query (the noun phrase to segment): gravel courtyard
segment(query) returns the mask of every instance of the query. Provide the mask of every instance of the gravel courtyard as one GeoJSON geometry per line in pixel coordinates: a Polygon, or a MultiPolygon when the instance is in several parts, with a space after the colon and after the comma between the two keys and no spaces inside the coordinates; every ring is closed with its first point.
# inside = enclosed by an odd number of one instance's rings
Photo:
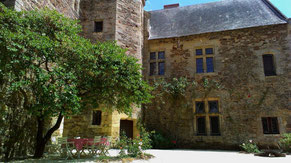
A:
{"type": "MultiPolygon", "coordinates": [[[[291,157],[290,155],[284,158],[274,158],[256,157],[252,154],[245,154],[237,152],[225,151],[213,151],[191,150],[148,150],[145,152],[155,156],[156,157],[149,160],[137,160],[133,161],[129,160],[116,162],[113,163],[124,163],[128,162],[137,163],[196,163],[194,162],[201,163],[215,163],[213,162],[222,163],[278,163],[291,163],[291,157]]],[[[50,160],[44,159],[46,160],[40,160],[36,161],[34,160],[16,161],[19,163],[34,163],[38,162],[45,163],[53,163],[57,162],[60,163],[69,162],[96,163],[96,159],[64,160],[50,160]]],[[[118,155],[118,150],[110,150],[110,156],[114,156],[118,155]]]]}
{"type": "Polygon", "coordinates": [[[155,156],[156,157],[148,161],[134,161],[134,163],[143,163],[147,162],[152,163],[192,163],[196,162],[203,163],[212,163],[216,162],[221,163],[219,162],[228,163],[291,163],[291,157],[290,155],[284,158],[272,158],[256,157],[252,154],[243,154],[238,152],[220,151],[211,151],[191,150],[148,150],[147,153],[149,153],[155,156]]]}

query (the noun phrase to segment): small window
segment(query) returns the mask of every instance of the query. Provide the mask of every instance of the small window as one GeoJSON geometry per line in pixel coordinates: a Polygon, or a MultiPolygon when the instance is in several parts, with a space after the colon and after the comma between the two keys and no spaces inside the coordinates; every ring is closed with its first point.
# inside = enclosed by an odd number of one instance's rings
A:
{"type": "Polygon", "coordinates": [[[208,104],[209,108],[209,112],[212,113],[218,113],[219,111],[218,105],[218,101],[209,101],[208,104]]]}
{"type": "Polygon", "coordinates": [[[103,32],[103,21],[99,21],[95,22],[95,25],[94,32],[103,32]]]}
{"type": "Polygon", "coordinates": [[[266,134],[280,134],[279,130],[278,121],[277,117],[264,117],[263,119],[262,117],[263,133],[266,134]]]}
{"type": "Polygon", "coordinates": [[[101,125],[102,112],[100,111],[93,111],[92,125],[101,125]]]}
{"type": "Polygon", "coordinates": [[[207,135],[206,132],[206,118],[204,117],[197,117],[197,135],[207,135]]]}
{"type": "Polygon", "coordinates": [[[158,59],[165,59],[165,52],[158,52],[158,59]]]}
{"type": "Polygon", "coordinates": [[[215,136],[219,136],[220,134],[219,121],[219,117],[210,117],[210,121],[211,135],[215,136]]]}
{"type": "Polygon", "coordinates": [[[203,65],[203,58],[197,58],[196,61],[196,67],[197,73],[203,73],[204,72],[203,65]]]}
{"type": "Polygon", "coordinates": [[[159,73],[157,74],[162,75],[166,74],[165,73],[165,62],[159,62],[158,64],[159,68],[158,66],[159,70],[159,73]]]}
{"type": "Polygon", "coordinates": [[[196,107],[196,113],[205,113],[205,106],[203,101],[201,102],[197,102],[195,103],[196,107]]]}
{"type": "Polygon", "coordinates": [[[156,63],[154,62],[155,63],[150,63],[150,76],[154,75],[156,70],[155,71],[156,67],[156,63]]]}
{"type": "Polygon", "coordinates": [[[156,53],[155,52],[151,52],[150,55],[150,60],[155,60],[156,58],[156,53]]]}
{"type": "Polygon", "coordinates": [[[196,49],[196,55],[203,55],[203,50],[201,49],[196,49]]]}
{"type": "Polygon", "coordinates": [[[276,74],[274,64],[274,59],[272,54],[265,54],[267,55],[263,55],[263,60],[264,70],[265,76],[275,76],[276,74]]]}
{"type": "Polygon", "coordinates": [[[207,57],[206,60],[207,70],[208,74],[210,72],[214,72],[213,58],[214,57],[207,57]]]}
{"type": "Polygon", "coordinates": [[[213,52],[213,48],[206,48],[205,51],[206,54],[215,54],[213,52]]]}

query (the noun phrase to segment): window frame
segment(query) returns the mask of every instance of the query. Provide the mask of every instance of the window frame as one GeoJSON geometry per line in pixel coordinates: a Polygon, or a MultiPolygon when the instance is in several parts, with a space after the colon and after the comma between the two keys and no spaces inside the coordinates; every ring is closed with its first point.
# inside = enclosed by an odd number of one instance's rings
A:
{"type": "Polygon", "coordinates": [[[149,70],[148,68],[149,72],[148,74],[150,77],[157,76],[165,76],[166,72],[166,58],[167,58],[166,54],[166,50],[162,49],[158,50],[153,50],[149,52],[149,70]],[[164,63],[164,72],[162,75],[160,72],[160,63],[164,63]],[[151,72],[151,64],[155,64],[155,69],[153,75],[151,72]],[[159,53],[161,52],[164,52],[164,59],[160,59],[159,57],[159,53]],[[151,58],[151,54],[154,53],[155,53],[155,58],[151,58]]]}
{"type": "Polygon", "coordinates": [[[194,50],[195,66],[195,73],[198,74],[211,74],[216,72],[215,69],[216,69],[215,62],[215,55],[216,51],[214,47],[215,46],[197,46],[197,48],[196,46],[194,50]],[[198,72],[197,65],[197,59],[202,59],[203,61],[203,72],[198,72]],[[207,58],[212,58],[213,72],[207,72],[208,69],[207,64],[207,58]],[[210,49],[211,48],[213,52],[213,54],[206,54],[206,49],[210,49]],[[196,50],[199,50],[202,49],[202,55],[196,55],[196,50]]]}
{"type": "Polygon", "coordinates": [[[94,21],[94,25],[93,32],[96,33],[100,33],[104,32],[104,21],[102,20],[96,20],[94,21]],[[98,31],[97,28],[97,23],[102,23],[102,27],[101,31],[98,31]]]}
{"type": "Polygon", "coordinates": [[[277,76],[276,65],[275,59],[275,55],[272,53],[264,53],[262,56],[263,71],[266,78],[267,77],[277,76]],[[268,72],[269,74],[266,73],[266,69],[264,57],[266,56],[271,56],[272,60],[272,72],[268,72]]]}
{"type": "MultiPolygon", "coordinates": [[[[103,120],[102,115],[102,111],[100,110],[92,110],[91,119],[91,126],[101,126],[102,124],[102,118],[103,120]],[[98,124],[94,124],[94,112],[100,112],[100,123],[98,124]]],[[[97,116],[97,118],[98,118],[98,117],[97,116]]]]}
{"type": "Polygon", "coordinates": [[[197,98],[199,99],[194,99],[193,114],[194,112],[194,123],[196,123],[195,128],[195,135],[198,136],[221,136],[222,134],[222,124],[222,116],[221,111],[220,102],[219,98],[197,98]],[[197,118],[199,118],[200,117],[206,117],[206,135],[203,135],[198,133],[198,129],[197,118]],[[218,117],[219,134],[212,134],[211,125],[211,117],[218,117]],[[217,102],[218,112],[210,112],[210,107],[209,102],[217,102]],[[196,103],[198,102],[204,102],[204,113],[198,112],[197,111],[196,103]]]}
{"type": "Polygon", "coordinates": [[[281,131],[280,133],[280,124],[279,117],[275,117],[271,116],[269,117],[265,116],[267,117],[261,117],[261,121],[263,133],[265,135],[280,135],[281,131]],[[276,119],[276,128],[278,132],[273,131],[272,127],[272,122],[273,124],[272,120],[275,119],[276,119]],[[268,120],[267,121],[267,125],[269,131],[270,130],[272,131],[266,132],[265,133],[264,123],[264,119],[268,120]],[[269,124],[270,122],[271,124],[269,124]]]}

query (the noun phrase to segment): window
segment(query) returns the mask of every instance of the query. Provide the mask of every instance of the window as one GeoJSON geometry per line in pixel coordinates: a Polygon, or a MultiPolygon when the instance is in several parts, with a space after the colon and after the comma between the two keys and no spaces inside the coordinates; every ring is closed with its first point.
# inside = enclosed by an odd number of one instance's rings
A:
{"type": "Polygon", "coordinates": [[[210,123],[211,135],[215,136],[219,136],[220,134],[219,121],[219,117],[217,116],[213,116],[215,117],[210,117],[210,123]]]}
{"type": "Polygon", "coordinates": [[[263,60],[264,70],[265,76],[275,76],[276,74],[274,64],[274,58],[272,54],[267,54],[263,55],[263,60]]]}
{"type": "Polygon", "coordinates": [[[165,59],[165,52],[158,52],[158,59],[165,59]]]}
{"type": "Polygon", "coordinates": [[[195,50],[196,64],[196,73],[210,73],[214,72],[214,49],[212,48],[199,48],[195,50]]]}
{"type": "Polygon", "coordinates": [[[165,75],[165,53],[164,51],[160,51],[158,52],[150,52],[150,76],[157,75],[165,75]]]}
{"type": "Polygon", "coordinates": [[[157,74],[161,75],[164,75],[165,71],[165,63],[163,62],[159,62],[158,65],[159,73],[157,74]]]}
{"type": "Polygon", "coordinates": [[[203,100],[202,102],[196,102],[196,113],[205,113],[204,104],[203,100]]]}
{"type": "Polygon", "coordinates": [[[218,101],[208,101],[209,111],[211,113],[218,113],[219,112],[218,105],[218,101]]]}
{"type": "Polygon", "coordinates": [[[207,135],[206,130],[206,118],[204,117],[197,117],[197,135],[207,135]]]}
{"type": "Polygon", "coordinates": [[[103,32],[103,21],[96,21],[95,24],[94,28],[94,32],[103,32]]]}
{"type": "Polygon", "coordinates": [[[208,98],[210,99],[203,99],[199,100],[199,99],[195,101],[195,108],[196,130],[197,135],[203,136],[207,136],[207,133],[210,133],[211,136],[220,136],[220,122],[219,105],[218,100],[217,100],[213,98],[208,98]],[[209,132],[208,130],[209,128],[209,132]]]}
{"type": "Polygon", "coordinates": [[[155,68],[156,70],[156,63],[150,63],[150,76],[154,75],[156,71],[155,68]]]}
{"type": "Polygon", "coordinates": [[[101,125],[102,112],[100,111],[93,111],[92,124],[93,125],[101,125]]]}
{"type": "Polygon", "coordinates": [[[151,52],[150,55],[150,60],[155,60],[156,58],[156,53],[155,52],[151,52]]]}
{"type": "Polygon", "coordinates": [[[203,65],[203,58],[197,58],[196,61],[196,72],[199,73],[203,73],[204,72],[203,65]]]}
{"type": "Polygon", "coordinates": [[[279,130],[278,121],[277,117],[266,117],[262,118],[263,133],[266,134],[280,134],[279,130]]]}

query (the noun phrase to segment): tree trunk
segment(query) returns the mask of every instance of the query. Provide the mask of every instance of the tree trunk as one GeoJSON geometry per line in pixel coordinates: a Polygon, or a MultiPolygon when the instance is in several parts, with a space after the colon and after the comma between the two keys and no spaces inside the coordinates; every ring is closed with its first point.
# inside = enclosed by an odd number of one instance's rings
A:
{"type": "Polygon", "coordinates": [[[45,146],[50,139],[52,135],[55,131],[59,129],[61,123],[63,118],[62,113],[60,113],[57,120],[56,124],[50,129],[48,131],[45,136],[43,136],[44,130],[45,125],[44,120],[42,117],[38,117],[37,119],[38,123],[38,128],[37,132],[36,145],[35,149],[34,158],[39,158],[43,157],[43,155],[45,150],[45,146]]]}

